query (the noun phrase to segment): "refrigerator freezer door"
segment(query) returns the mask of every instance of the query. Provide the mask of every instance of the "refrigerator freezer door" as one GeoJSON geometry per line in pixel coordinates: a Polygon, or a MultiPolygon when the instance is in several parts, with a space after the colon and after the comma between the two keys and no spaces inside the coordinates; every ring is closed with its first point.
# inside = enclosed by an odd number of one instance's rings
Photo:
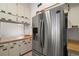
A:
{"type": "Polygon", "coordinates": [[[41,33],[40,35],[41,29],[41,25],[42,27],[40,19],[38,16],[40,16],[38,15],[34,17],[33,18],[32,24],[33,26],[32,25],[33,30],[32,32],[34,33],[32,33],[33,35],[32,43],[33,41],[32,49],[38,51],[40,53],[42,53],[41,43],[40,38],[41,33]]]}

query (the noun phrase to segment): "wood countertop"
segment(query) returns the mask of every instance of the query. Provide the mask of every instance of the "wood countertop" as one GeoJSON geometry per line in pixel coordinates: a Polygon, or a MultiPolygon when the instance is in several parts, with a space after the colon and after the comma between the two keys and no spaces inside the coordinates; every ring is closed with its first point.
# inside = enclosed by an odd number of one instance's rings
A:
{"type": "Polygon", "coordinates": [[[32,36],[30,35],[25,35],[23,36],[13,37],[5,38],[1,38],[0,43],[1,44],[3,44],[13,42],[22,40],[29,39],[31,40],[32,36]]]}
{"type": "Polygon", "coordinates": [[[68,40],[68,47],[67,45],[68,50],[70,53],[79,54],[79,41],[72,40],[68,40]]]}

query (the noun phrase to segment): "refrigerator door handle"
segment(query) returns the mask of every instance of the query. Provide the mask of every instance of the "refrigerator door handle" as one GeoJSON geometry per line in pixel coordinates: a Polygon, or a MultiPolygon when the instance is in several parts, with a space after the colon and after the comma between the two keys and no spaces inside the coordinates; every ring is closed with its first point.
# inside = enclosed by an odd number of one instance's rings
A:
{"type": "Polygon", "coordinates": [[[44,48],[44,44],[45,38],[45,31],[44,20],[43,22],[42,28],[43,34],[42,45],[43,49],[44,48]]]}
{"type": "Polygon", "coordinates": [[[42,40],[41,42],[42,36],[41,38],[42,31],[41,33],[42,29],[41,31],[42,27],[42,22],[41,20],[40,27],[40,45],[42,49],[42,40]]]}

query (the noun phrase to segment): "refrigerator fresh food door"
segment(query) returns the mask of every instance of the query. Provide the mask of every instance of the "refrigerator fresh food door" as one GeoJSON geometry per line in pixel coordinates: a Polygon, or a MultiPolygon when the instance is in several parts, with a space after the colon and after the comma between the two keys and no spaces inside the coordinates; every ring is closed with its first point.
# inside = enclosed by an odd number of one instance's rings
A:
{"type": "Polygon", "coordinates": [[[51,33],[50,28],[50,12],[48,11],[44,13],[43,12],[43,17],[42,24],[43,22],[42,26],[43,30],[42,28],[42,43],[43,55],[48,55],[48,48],[49,50],[48,44],[48,40],[49,40],[51,35],[49,34],[51,33]]]}
{"type": "Polygon", "coordinates": [[[50,10],[50,14],[51,22],[51,38],[49,42],[50,50],[49,48],[48,55],[53,56],[51,55],[56,56],[62,56],[63,54],[63,45],[64,37],[62,36],[66,33],[63,32],[64,28],[64,16],[63,9],[61,7],[57,7],[55,8],[50,10]],[[64,33],[64,34],[63,35],[63,33],[64,33]]]}

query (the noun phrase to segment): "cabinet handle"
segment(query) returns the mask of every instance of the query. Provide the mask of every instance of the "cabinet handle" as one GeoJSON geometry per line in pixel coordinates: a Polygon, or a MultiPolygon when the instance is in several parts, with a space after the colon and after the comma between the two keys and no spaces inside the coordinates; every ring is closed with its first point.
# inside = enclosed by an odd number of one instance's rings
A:
{"type": "Polygon", "coordinates": [[[26,44],[28,43],[23,43],[26,44]]]}
{"type": "Polygon", "coordinates": [[[9,48],[13,48],[15,47],[11,47],[9,48]]]}
{"type": "Polygon", "coordinates": [[[23,18],[24,18],[24,16],[20,16],[23,18]]]}
{"type": "Polygon", "coordinates": [[[5,11],[3,10],[0,11],[3,13],[5,13],[5,11]]]}
{"type": "Polygon", "coordinates": [[[5,18],[1,18],[1,20],[7,20],[5,18]]]}
{"type": "Polygon", "coordinates": [[[10,13],[9,11],[8,14],[12,15],[11,11],[10,13]]]}
{"type": "Polygon", "coordinates": [[[23,42],[25,42],[24,40],[23,42]]]}
{"type": "Polygon", "coordinates": [[[8,19],[8,21],[12,21],[12,19],[8,19]]]}
{"type": "Polygon", "coordinates": [[[19,46],[21,46],[20,44],[19,46]]]}
{"type": "Polygon", "coordinates": [[[15,44],[17,43],[12,43],[15,44]]]}
{"type": "Polygon", "coordinates": [[[4,49],[2,50],[4,51],[8,49],[6,48],[4,49]]]}
{"type": "Polygon", "coordinates": [[[1,45],[0,47],[3,47],[5,45],[1,45]]]}
{"type": "Polygon", "coordinates": [[[30,43],[29,41],[28,43],[30,43]]]}
{"type": "Polygon", "coordinates": [[[26,16],[25,19],[28,19],[26,16]]]}

